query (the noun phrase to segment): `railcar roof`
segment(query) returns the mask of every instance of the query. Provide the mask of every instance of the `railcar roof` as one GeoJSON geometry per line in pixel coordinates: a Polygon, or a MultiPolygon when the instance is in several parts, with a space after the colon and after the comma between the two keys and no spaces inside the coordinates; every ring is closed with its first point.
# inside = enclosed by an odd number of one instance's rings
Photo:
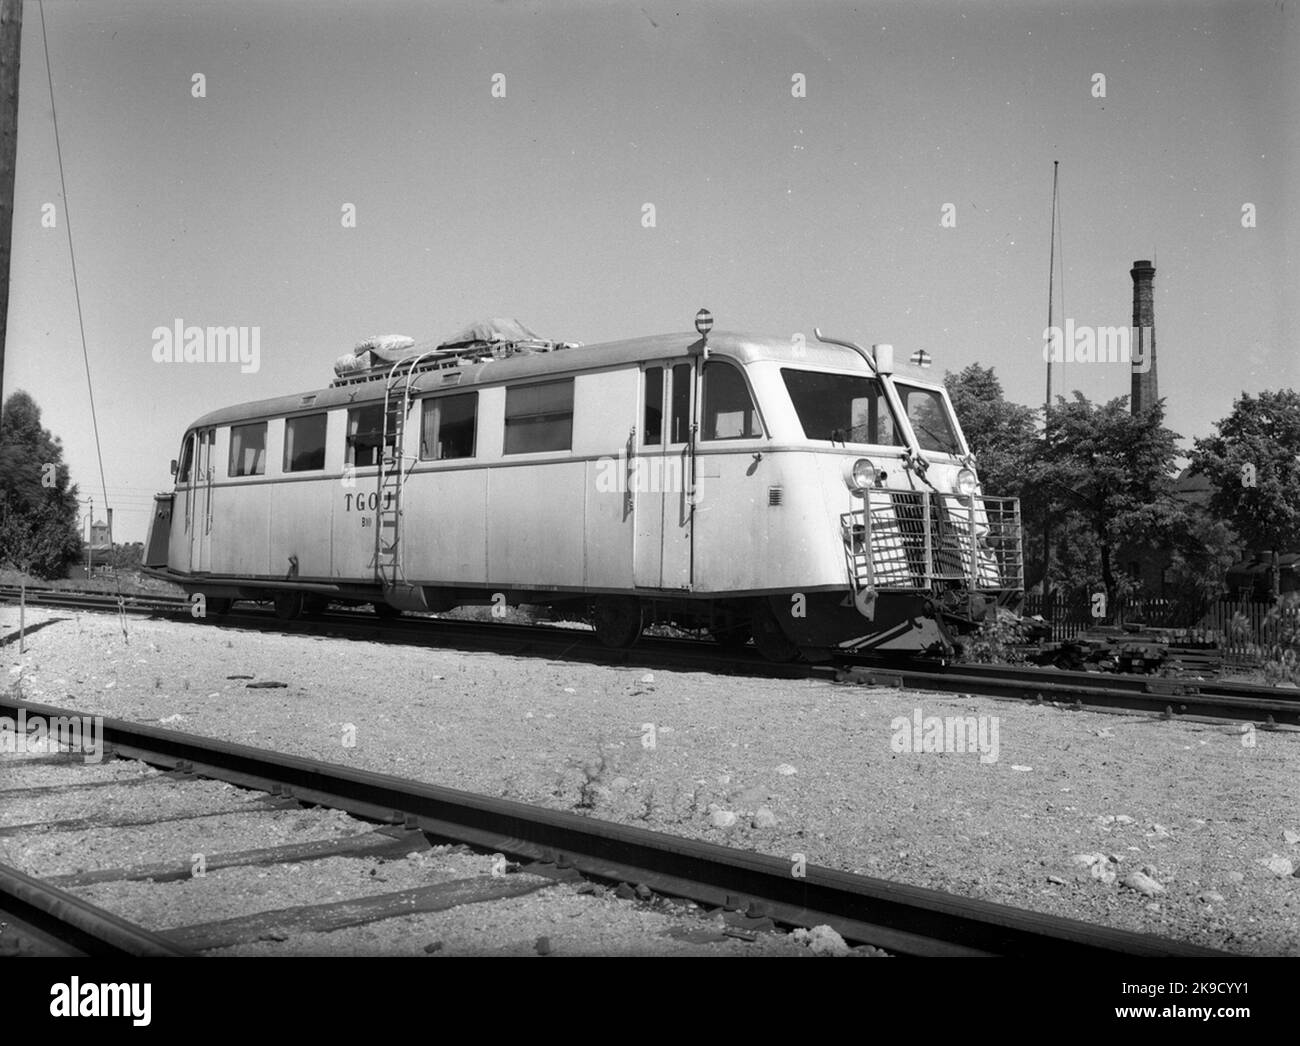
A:
{"type": "MultiPolygon", "coordinates": [[[[413,386],[415,394],[493,384],[514,380],[597,370],[642,361],[685,356],[701,340],[696,332],[659,335],[479,361],[418,374],[413,386]],[[442,380],[450,372],[462,375],[454,386],[442,380]]],[[[856,352],[840,346],[821,343],[810,337],[797,357],[790,338],[715,331],[707,339],[711,355],[725,356],[743,364],[767,361],[787,362],[797,366],[869,371],[865,362],[856,352]]],[[[385,381],[377,379],[228,406],[197,418],[191,428],[212,427],[248,419],[280,416],[373,402],[384,398],[385,381]]],[[[905,379],[922,384],[933,383],[908,375],[905,379]]]]}

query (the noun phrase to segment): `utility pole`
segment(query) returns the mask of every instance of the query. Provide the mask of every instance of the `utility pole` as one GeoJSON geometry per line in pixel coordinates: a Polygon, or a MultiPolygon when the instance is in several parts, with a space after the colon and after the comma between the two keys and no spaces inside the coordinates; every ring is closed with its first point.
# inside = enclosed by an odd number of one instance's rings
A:
{"type": "Polygon", "coordinates": [[[0,0],[0,406],[3,402],[5,348],[10,276],[10,263],[15,181],[20,57],[23,0],[0,0]]]}
{"type": "MultiPolygon", "coordinates": [[[[1053,308],[1055,261],[1056,210],[1057,202],[1059,161],[1054,161],[1052,204],[1049,257],[1049,284],[1048,323],[1049,333],[1053,323],[1053,308]]],[[[1052,360],[1050,352],[1047,361],[1046,376],[1045,413],[1050,410],[1052,397],[1052,360]]]]}
{"type": "MultiPolygon", "coordinates": [[[[1048,318],[1049,338],[1053,324],[1053,310],[1055,259],[1055,236],[1057,221],[1057,206],[1059,161],[1054,161],[1049,263],[1049,287],[1048,318]]],[[[1050,592],[1051,538],[1050,493],[1046,499],[1044,507],[1043,552],[1044,558],[1042,584],[1043,615],[1047,615],[1050,592]]],[[[1049,351],[1046,370],[1046,393],[1044,409],[1044,441],[1048,441],[1050,437],[1050,415],[1052,395],[1052,359],[1049,351]]],[[[1058,345],[1060,340],[1053,339],[1058,345]]]]}

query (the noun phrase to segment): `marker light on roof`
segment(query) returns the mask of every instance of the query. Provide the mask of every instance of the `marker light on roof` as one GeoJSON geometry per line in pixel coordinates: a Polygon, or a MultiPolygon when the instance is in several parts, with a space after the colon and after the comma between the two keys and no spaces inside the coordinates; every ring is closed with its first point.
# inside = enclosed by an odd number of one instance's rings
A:
{"type": "Polygon", "coordinates": [[[700,335],[706,337],[711,330],[713,325],[713,318],[710,311],[702,308],[697,313],[695,319],[695,328],[700,335]]]}

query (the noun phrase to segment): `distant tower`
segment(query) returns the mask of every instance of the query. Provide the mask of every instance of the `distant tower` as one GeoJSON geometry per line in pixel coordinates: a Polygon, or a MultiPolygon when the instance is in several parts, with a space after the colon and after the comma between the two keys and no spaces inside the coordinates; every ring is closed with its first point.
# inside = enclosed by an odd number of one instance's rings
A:
{"type": "Polygon", "coordinates": [[[1131,402],[1131,412],[1135,416],[1156,403],[1158,398],[1153,290],[1154,265],[1148,260],[1136,260],[1130,272],[1133,283],[1131,402]]]}

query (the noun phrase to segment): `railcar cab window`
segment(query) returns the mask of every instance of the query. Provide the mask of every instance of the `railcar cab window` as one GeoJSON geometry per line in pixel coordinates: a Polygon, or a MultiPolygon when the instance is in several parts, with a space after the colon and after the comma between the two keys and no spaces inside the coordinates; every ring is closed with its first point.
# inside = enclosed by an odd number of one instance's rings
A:
{"type": "Polygon", "coordinates": [[[507,389],[505,415],[504,454],[551,451],[568,451],[572,445],[574,380],[570,379],[516,386],[507,389]]]}
{"type": "Polygon", "coordinates": [[[759,438],[764,434],[753,401],[741,371],[729,363],[715,361],[705,364],[703,375],[703,440],[721,440],[759,438]]]}
{"type": "Polygon", "coordinates": [[[947,408],[941,395],[936,391],[896,382],[896,387],[921,450],[957,456],[961,455],[960,445],[947,408]]]}
{"type": "MultiPolygon", "coordinates": [[[[383,436],[383,407],[381,403],[349,410],[345,446],[345,464],[355,467],[369,467],[379,464],[379,449],[383,436]]],[[[395,445],[395,437],[391,432],[387,443],[395,445]]]]}
{"type": "Polygon", "coordinates": [[[421,460],[442,460],[473,457],[475,453],[477,406],[477,392],[429,398],[423,401],[420,453],[421,460]]]}
{"type": "Polygon", "coordinates": [[[327,417],[325,413],[286,418],[283,467],[285,473],[319,470],[324,470],[327,417]]]}
{"type": "Polygon", "coordinates": [[[267,422],[231,426],[231,431],[228,476],[235,477],[265,474],[267,422]]]}
{"type": "Polygon", "coordinates": [[[185,438],[179,468],[177,474],[177,484],[187,484],[190,480],[194,454],[195,434],[190,434],[185,438]]]}
{"type": "Polygon", "coordinates": [[[879,379],[874,378],[794,369],[781,369],[782,376],[806,438],[810,440],[903,447],[904,442],[879,379]]]}

